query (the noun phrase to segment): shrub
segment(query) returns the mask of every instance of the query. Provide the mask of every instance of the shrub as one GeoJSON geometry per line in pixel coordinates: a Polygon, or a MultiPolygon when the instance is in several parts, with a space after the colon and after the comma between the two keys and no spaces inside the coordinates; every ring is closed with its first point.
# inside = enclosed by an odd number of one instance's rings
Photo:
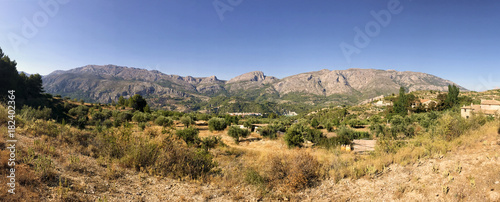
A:
{"type": "Polygon", "coordinates": [[[349,145],[353,142],[346,136],[335,136],[337,137],[323,138],[319,141],[317,145],[320,147],[327,149],[335,148],[336,147],[340,145],[349,145]]]}
{"type": "Polygon", "coordinates": [[[180,122],[186,127],[188,127],[192,125],[194,121],[192,117],[188,116],[184,116],[180,118],[180,122]]]}
{"type": "Polygon", "coordinates": [[[86,123],[87,125],[88,118],[86,116],[82,116],[84,117],[81,117],[74,121],[73,124],[74,125],[79,129],[85,129],[86,123]]]}
{"type": "Polygon", "coordinates": [[[160,126],[168,126],[166,127],[173,125],[173,120],[167,117],[163,116],[158,116],[160,117],[156,118],[155,123],[156,124],[160,126]]]}
{"type": "Polygon", "coordinates": [[[301,147],[303,146],[304,138],[304,133],[306,133],[307,129],[303,124],[294,124],[287,130],[285,135],[284,138],[285,141],[289,148],[290,147],[301,147]]]}
{"type": "Polygon", "coordinates": [[[266,137],[272,139],[276,139],[277,135],[275,134],[277,134],[277,130],[273,127],[271,125],[267,125],[269,126],[261,127],[258,129],[260,135],[264,137],[266,137]]]}
{"type": "Polygon", "coordinates": [[[89,110],[89,108],[87,106],[81,105],[80,106],[70,109],[68,112],[70,115],[79,117],[84,116],[86,116],[89,110]]]}
{"type": "Polygon", "coordinates": [[[201,140],[201,148],[207,151],[212,148],[214,148],[218,145],[224,145],[224,144],[221,137],[212,136],[210,137],[206,137],[201,140]]]}
{"type": "Polygon", "coordinates": [[[120,127],[121,126],[121,122],[117,119],[116,118],[113,122],[113,127],[120,127]]]}
{"type": "Polygon", "coordinates": [[[130,98],[129,101],[129,107],[134,108],[132,109],[138,110],[142,112],[144,112],[145,107],[147,106],[147,102],[146,101],[141,95],[137,94],[136,94],[130,98]]]}
{"type": "Polygon", "coordinates": [[[323,137],[324,139],[323,133],[319,130],[315,129],[311,129],[309,128],[305,131],[307,132],[303,134],[304,140],[306,140],[315,143],[319,142],[323,137]]]}
{"type": "Polygon", "coordinates": [[[133,116],[132,113],[131,113],[127,111],[126,112],[122,112],[118,114],[117,119],[118,120],[122,123],[124,122],[131,121],[133,116]]]}
{"type": "Polygon", "coordinates": [[[217,171],[213,169],[217,167],[217,163],[213,160],[213,156],[208,152],[202,149],[198,149],[190,147],[186,147],[176,144],[176,142],[169,138],[168,138],[163,141],[162,153],[159,157],[155,165],[158,174],[165,176],[170,176],[176,178],[183,178],[188,177],[192,179],[197,179],[208,175],[217,171]]]}
{"type": "Polygon", "coordinates": [[[127,147],[127,151],[122,161],[125,165],[134,167],[138,172],[142,168],[146,168],[154,165],[158,157],[159,153],[159,145],[156,143],[143,138],[139,138],[135,143],[127,147]]]}
{"type": "Polygon", "coordinates": [[[268,161],[267,165],[264,169],[264,174],[262,177],[258,172],[251,170],[247,171],[246,180],[249,183],[257,185],[263,183],[267,183],[270,188],[274,187],[283,188],[286,190],[297,191],[314,185],[320,178],[320,171],[321,165],[314,156],[302,151],[296,154],[281,156],[272,156],[268,161]]]}
{"type": "Polygon", "coordinates": [[[228,135],[234,139],[237,144],[239,142],[239,138],[241,137],[245,138],[246,137],[250,134],[250,131],[246,129],[243,129],[237,126],[231,126],[228,131],[228,135]]]}
{"type": "Polygon", "coordinates": [[[307,126],[307,125],[302,123],[298,123],[291,126],[286,132],[284,139],[288,146],[291,147],[300,147],[304,146],[302,145],[305,140],[310,141],[314,143],[318,143],[321,139],[325,138],[322,132],[316,129],[312,129],[307,126]]]}
{"type": "Polygon", "coordinates": [[[289,164],[289,168],[288,175],[286,179],[286,185],[293,191],[295,191],[310,187],[319,179],[320,173],[319,175],[320,165],[318,161],[317,161],[315,157],[305,152],[300,152],[297,156],[293,156],[289,164]]]}
{"type": "Polygon", "coordinates": [[[220,131],[224,130],[227,126],[225,121],[226,120],[222,118],[218,118],[214,117],[215,118],[211,118],[208,123],[209,125],[209,130],[212,131],[217,130],[215,131],[220,131]]]}
{"type": "Polygon", "coordinates": [[[243,123],[244,127],[249,128],[253,127],[252,126],[252,124],[256,124],[259,123],[259,120],[258,120],[254,118],[250,118],[243,123]]]}
{"type": "Polygon", "coordinates": [[[142,130],[144,130],[146,127],[146,123],[144,122],[140,122],[139,124],[138,122],[138,127],[142,130]]]}
{"type": "Polygon", "coordinates": [[[250,168],[250,169],[247,170],[245,174],[245,181],[249,184],[257,186],[263,188],[266,183],[266,179],[262,176],[255,170],[250,168]]]}
{"type": "Polygon", "coordinates": [[[382,123],[382,118],[378,115],[374,115],[369,118],[369,122],[373,125],[373,124],[377,124],[382,123]]]}
{"type": "Polygon", "coordinates": [[[111,128],[113,126],[113,122],[110,120],[108,119],[104,121],[103,124],[106,128],[111,128]]]}
{"type": "Polygon", "coordinates": [[[365,122],[357,119],[353,119],[348,121],[348,125],[353,128],[360,128],[365,124],[366,124],[365,122]]]}
{"type": "Polygon", "coordinates": [[[38,107],[38,109],[34,109],[34,108],[28,106],[24,106],[21,110],[20,115],[23,119],[29,121],[33,121],[37,119],[47,120],[51,117],[52,111],[52,109],[50,108],[44,107],[42,110],[41,107],[38,107]]]}
{"type": "Polygon", "coordinates": [[[145,114],[141,112],[137,112],[139,113],[134,113],[133,117],[132,118],[133,121],[140,123],[142,122],[146,122],[147,120],[147,118],[145,114]]]}
{"type": "Polygon", "coordinates": [[[176,133],[176,135],[185,142],[186,142],[187,145],[191,145],[196,144],[199,140],[198,136],[199,132],[198,129],[197,129],[193,127],[189,127],[181,130],[177,130],[176,133]]]}
{"type": "Polygon", "coordinates": [[[106,118],[105,114],[100,112],[94,112],[92,115],[92,117],[93,121],[100,122],[105,120],[106,118]]]}
{"type": "Polygon", "coordinates": [[[319,123],[317,119],[315,118],[313,118],[311,122],[311,126],[314,128],[317,128],[319,125],[319,123]]]}
{"type": "Polygon", "coordinates": [[[438,123],[436,127],[436,133],[444,138],[449,141],[458,137],[466,130],[465,125],[462,121],[463,119],[455,117],[449,114],[445,114],[440,118],[438,119],[438,123]]]}
{"type": "Polygon", "coordinates": [[[337,132],[337,136],[340,137],[344,136],[348,139],[352,141],[352,140],[357,139],[370,139],[371,137],[369,133],[367,132],[365,132],[355,131],[349,128],[343,127],[341,127],[337,132]]]}
{"type": "Polygon", "coordinates": [[[375,125],[371,125],[370,128],[369,128],[373,136],[374,135],[375,137],[379,137],[380,135],[384,136],[386,131],[385,128],[385,126],[381,124],[373,124],[375,125]]]}

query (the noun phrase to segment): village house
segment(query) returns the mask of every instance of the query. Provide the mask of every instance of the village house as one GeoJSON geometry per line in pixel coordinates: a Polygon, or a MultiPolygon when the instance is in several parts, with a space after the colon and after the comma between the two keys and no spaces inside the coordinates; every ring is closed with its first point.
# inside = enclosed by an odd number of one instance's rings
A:
{"type": "Polygon", "coordinates": [[[418,107],[419,106],[423,106],[425,108],[430,108],[428,107],[433,108],[430,106],[436,106],[437,104],[437,102],[430,99],[418,99],[416,102],[412,103],[412,108],[418,107]]]}
{"type": "Polygon", "coordinates": [[[480,105],[476,105],[472,104],[469,106],[463,106],[461,109],[461,115],[462,117],[467,119],[471,117],[474,113],[483,113],[486,115],[493,116],[497,116],[500,112],[500,101],[492,100],[481,100],[481,104],[480,105]]]}
{"type": "Polygon", "coordinates": [[[380,100],[372,104],[375,106],[380,107],[388,106],[392,106],[392,102],[388,101],[380,100]]]}
{"type": "Polygon", "coordinates": [[[227,113],[231,116],[241,116],[243,117],[248,116],[262,116],[262,113],[255,113],[251,112],[253,113],[227,113]]]}

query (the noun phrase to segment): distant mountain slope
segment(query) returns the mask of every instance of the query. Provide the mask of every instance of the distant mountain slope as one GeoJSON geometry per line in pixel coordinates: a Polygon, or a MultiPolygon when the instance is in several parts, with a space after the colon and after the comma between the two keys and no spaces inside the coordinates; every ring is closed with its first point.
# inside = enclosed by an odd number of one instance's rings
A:
{"type": "MultiPolygon", "coordinates": [[[[454,83],[429,74],[414,72],[400,72],[391,70],[387,71],[370,69],[324,70],[299,74],[280,79],[270,76],[266,76],[262,71],[256,71],[243,74],[227,81],[219,80],[216,76],[195,78],[190,76],[169,75],[156,71],[112,65],[90,65],[66,71],[56,71],[43,77],[44,89],[49,93],[95,102],[108,103],[112,101],[117,101],[120,96],[127,97],[136,94],[140,94],[148,98],[150,103],[156,106],[163,106],[184,105],[183,110],[200,108],[192,107],[198,103],[207,102],[207,108],[218,108],[224,106],[252,102],[265,102],[299,104],[355,104],[361,100],[381,95],[396,93],[401,85],[410,91],[421,90],[433,90],[446,91],[448,85],[454,83]],[[226,101],[208,102],[218,96],[224,96],[226,101]]],[[[239,107],[231,106],[232,111],[239,107]]]]}
{"type": "Polygon", "coordinates": [[[93,65],[86,66],[66,71],[56,71],[48,75],[43,78],[44,88],[48,93],[66,95],[92,101],[107,103],[117,99],[121,96],[125,97],[136,94],[148,96],[153,96],[188,97],[193,94],[203,94],[210,95],[223,90],[224,81],[218,80],[215,76],[202,78],[184,77],[164,74],[158,71],[150,71],[142,69],[123,67],[112,65],[101,66],[93,65]]]}
{"type": "Polygon", "coordinates": [[[392,70],[387,71],[381,70],[367,69],[329,70],[324,69],[320,71],[304,73],[287,77],[274,84],[273,87],[281,94],[285,94],[293,92],[301,92],[309,94],[329,96],[336,94],[343,94],[357,92],[369,97],[392,93],[396,92],[402,86],[410,91],[423,90],[430,90],[447,91],[447,86],[454,83],[450,81],[428,74],[416,72],[400,72],[392,70]]]}

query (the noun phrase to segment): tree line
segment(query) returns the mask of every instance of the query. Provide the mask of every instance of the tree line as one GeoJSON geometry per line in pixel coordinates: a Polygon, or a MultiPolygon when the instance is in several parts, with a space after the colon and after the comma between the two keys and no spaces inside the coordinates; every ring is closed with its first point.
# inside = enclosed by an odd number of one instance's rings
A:
{"type": "MultiPolygon", "coordinates": [[[[45,100],[43,92],[44,94],[42,79],[41,75],[37,74],[27,75],[23,72],[19,74],[17,70],[17,63],[15,60],[11,60],[8,56],[4,54],[0,47],[0,95],[6,95],[8,90],[15,90],[16,102],[17,106],[27,105],[34,106],[42,106],[45,100]]],[[[6,101],[6,96],[2,96],[0,99],[1,103],[6,101]]]]}

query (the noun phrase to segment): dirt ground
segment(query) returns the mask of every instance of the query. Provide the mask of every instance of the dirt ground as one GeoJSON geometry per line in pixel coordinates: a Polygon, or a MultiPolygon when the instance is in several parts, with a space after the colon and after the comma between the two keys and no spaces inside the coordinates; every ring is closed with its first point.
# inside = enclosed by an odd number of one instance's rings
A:
{"type": "MultiPolygon", "coordinates": [[[[386,168],[380,173],[374,176],[367,176],[358,180],[344,179],[337,182],[333,179],[325,179],[316,186],[301,191],[289,198],[283,198],[275,200],[314,201],[461,201],[500,201],[500,136],[495,133],[485,134],[485,138],[444,155],[426,159],[422,159],[414,164],[405,166],[394,164],[386,168]]],[[[83,155],[78,155],[82,162],[87,166],[83,172],[66,171],[62,162],[54,161],[56,169],[62,172],[61,177],[69,182],[69,187],[76,192],[77,198],[93,201],[99,200],[114,201],[251,201],[270,200],[261,196],[255,187],[244,184],[228,185],[216,183],[203,183],[195,181],[181,181],[162,177],[152,176],[144,172],[138,172],[128,169],[117,169],[116,174],[120,176],[115,179],[108,179],[104,177],[110,168],[101,167],[97,160],[83,155]]],[[[224,142],[231,147],[257,152],[270,152],[287,150],[286,146],[282,140],[270,140],[260,139],[257,134],[253,134],[246,140],[237,145],[223,132],[213,132],[203,129],[199,132],[201,137],[214,135],[221,136],[224,142]]],[[[46,201],[57,201],[56,196],[58,192],[57,187],[46,187],[49,191],[42,199],[46,201]]],[[[367,150],[374,148],[374,141],[357,141],[354,147],[367,150]]],[[[27,145],[32,144],[33,138],[20,137],[20,141],[27,145]]]]}

